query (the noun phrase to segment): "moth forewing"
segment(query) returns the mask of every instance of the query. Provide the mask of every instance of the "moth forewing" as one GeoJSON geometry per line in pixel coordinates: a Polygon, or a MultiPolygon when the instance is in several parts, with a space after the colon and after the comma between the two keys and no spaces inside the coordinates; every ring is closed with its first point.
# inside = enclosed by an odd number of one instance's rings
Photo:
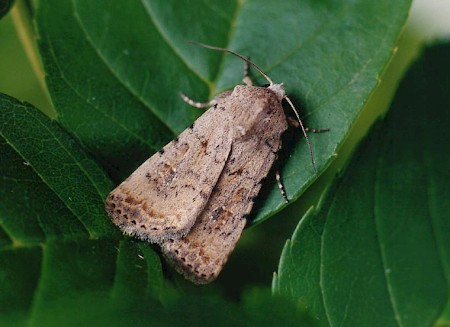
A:
{"type": "Polygon", "coordinates": [[[221,122],[227,118],[222,111],[212,108],[204,114],[189,128],[184,131],[175,139],[141,165],[134,173],[109,194],[106,201],[106,209],[113,222],[121,228],[124,233],[135,236],[143,240],[158,243],[166,239],[176,239],[186,235],[205,206],[220,175],[231,150],[232,138],[232,130],[221,122]]]}

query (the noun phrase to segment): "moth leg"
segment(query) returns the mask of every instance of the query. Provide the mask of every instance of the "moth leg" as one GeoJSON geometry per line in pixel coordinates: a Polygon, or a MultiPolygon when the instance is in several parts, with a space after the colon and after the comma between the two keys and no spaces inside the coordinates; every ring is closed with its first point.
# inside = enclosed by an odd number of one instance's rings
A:
{"type": "Polygon", "coordinates": [[[211,100],[207,102],[197,102],[191,99],[181,92],[179,92],[180,97],[184,100],[183,101],[192,106],[198,108],[207,108],[213,106],[217,103],[217,100],[215,99],[211,100]]]}
{"type": "Polygon", "coordinates": [[[318,133],[327,132],[331,130],[328,128],[317,129],[311,128],[306,127],[305,130],[307,132],[318,133]]]}
{"type": "Polygon", "coordinates": [[[279,188],[279,190],[285,202],[285,203],[289,203],[289,201],[287,197],[285,189],[282,183],[280,174],[278,170],[277,170],[275,174],[277,183],[279,188]]]}
{"type": "MultiPolygon", "coordinates": [[[[304,128],[305,132],[319,133],[326,132],[327,132],[331,130],[328,128],[317,129],[313,128],[306,127],[304,128]]],[[[297,128],[300,126],[298,121],[292,117],[289,116],[288,119],[288,123],[292,126],[297,128]]]]}
{"type": "MultiPolygon", "coordinates": [[[[244,75],[243,82],[248,86],[253,86],[253,82],[249,75],[249,65],[248,61],[244,61],[244,75]]],[[[250,60],[250,57],[248,57],[247,60],[250,60]]]]}

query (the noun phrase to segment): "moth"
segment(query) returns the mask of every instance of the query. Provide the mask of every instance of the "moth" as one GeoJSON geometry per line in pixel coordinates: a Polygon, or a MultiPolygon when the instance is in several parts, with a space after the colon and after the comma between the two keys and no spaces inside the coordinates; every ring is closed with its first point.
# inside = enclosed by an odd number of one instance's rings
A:
{"type": "Polygon", "coordinates": [[[208,103],[197,103],[182,95],[185,101],[197,107],[212,106],[188,128],[146,161],[122,183],[107,196],[106,210],[111,219],[125,233],[146,241],[159,244],[163,255],[172,266],[186,278],[197,284],[209,283],[218,276],[239,239],[263,182],[274,162],[281,147],[281,136],[288,126],[281,102],[284,98],[293,109],[307,141],[312,159],[312,153],[305,129],[290,99],[286,96],[283,85],[274,83],[258,66],[241,55],[230,50],[202,44],[206,48],[232,53],[257,69],[270,82],[267,87],[253,86],[247,74],[243,81],[248,85],[237,85],[233,90],[222,93],[208,103]]]}

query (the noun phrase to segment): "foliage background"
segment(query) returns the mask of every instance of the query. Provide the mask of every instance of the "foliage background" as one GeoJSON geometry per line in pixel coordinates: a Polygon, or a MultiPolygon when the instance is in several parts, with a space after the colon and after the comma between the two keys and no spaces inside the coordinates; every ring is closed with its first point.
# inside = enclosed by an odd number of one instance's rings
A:
{"type": "MultiPolygon", "coordinates": [[[[111,232],[112,238],[106,238],[99,242],[79,242],[67,237],[68,241],[47,240],[45,247],[50,254],[51,261],[41,261],[33,248],[20,253],[29,265],[28,273],[20,278],[16,274],[12,280],[7,278],[4,269],[0,285],[6,294],[17,294],[16,305],[13,298],[3,299],[3,313],[1,321],[20,324],[25,320],[32,325],[67,323],[67,316],[71,317],[72,323],[91,322],[101,318],[105,325],[124,324],[128,321],[144,324],[149,318],[154,324],[177,323],[195,324],[201,321],[238,322],[245,321],[269,325],[273,321],[290,323],[302,321],[306,324],[313,324],[318,321],[310,318],[311,313],[317,318],[319,311],[306,310],[298,303],[309,306],[308,301],[295,294],[294,290],[306,290],[306,286],[284,284],[279,276],[274,281],[273,292],[279,296],[289,294],[294,301],[272,295],[268,291],[273,272],[290,268],[286,263],[286,246],[283,252],[282,264],[279,268],[280,254],[286,240],[290,238],[301,216],[311,205],[316,203],[339,169],[348,163],[348,156],[376,118],[387,109],[401,77],[414,58],[420,56],[426,38],[434,37],[430,19],[425,20],[426,25],[419,25],[423,22],[424,4],[416,1],[411,19],[399,44],[399,50],[382,77],[382,82],[373,94],[339,152],[339,157],[302,197],[302,201],[298,201],[264,223],[246,230],[236,250],[220,279],[213,285],[200,289],[186,283],[174,274],[169,283],[159,279],[161,268],[157,255],[147,247],[129,240],[119,242],[118,236],[111,232]],[[41,270],[49,269],[52,280],[39,281],[41,270]],[[142,268],[151,277],[147,282],[135,283],[137,279],[142,278],[142,268]],[[83,292],[64,297],[64,289],[78,289],[83,292]],[[95,268],[98,257],[106,255],[101,271],[95,268]],[[29,291],[39,282],[41,289],[36,295],[29,291]],[[137,258],[145,253],[146,265],[142,265],[137,258]],[[29,305],[26,309],[22,306],[24,299],[21,295],[28,297],[29,305]],[[105,279],[105,275],[115,279],[114,288],[110,289],[112,280],[105,279]],[[120,267],[137,267],[133,269],[120,271],[120,267]],[[120,248],[120,256],[115,257],[116,248],[120,248]],[[54,263],[59,260],[62,264],[55,267],[54,263]],[[73,276],[75,280],[69,280],[66,276],[73,276]],[[128,278],[134,281],[127,285],[128,278]],[[96,303],[87,307],[86,303],[96,303]],[[109,295],[106,301],[105,292],[109,295]],[[83,277],[87,280],[77,280],[83,277]],[[110,272],[116,270],[115,275],[110,272]]],[[[42,87],[42,76],[36,75],[30,66],[36,59],[28,59],[14,31],[23,31],[23,27],[17,27],[18,13],[14,11],[0,21],[1,45],[0,88],[1,92],[29,102],[52,117],[56,115],[42,87]],[[16,25],[14,29],[12,19],[16,25]]],[[[25,116],[20,119],[23,136],[33,129],[33,119],[42,119],[33,115],[33,109],[26,107],[25,116]]],[[[419,323],[446,324],[445,311],[442,319],[437,312],[430,313],[428,320],[419,323]]],[[[0,262],[2,267],[20,261],[16,258],[2,256],[0,262]]],[[[359,307],[362,318],[347,323],[357,325],[370,316],[364,308],[359,307]]],[[[437,287],[446,283],[441,277],[432,279],[437,287]]],[[[14,107],[22,106],[7,98],[2,98],[3,104],[10,103],[14,107]]],[[[337,310],[339,302],[350,303],[338,297],[331,307],[337,310]]],[[[334,314],[328,313],[328,322],[332,325],[343,322],[329,318],[334,314]]],[[[2,155],[7,153],[8,147],[2,143],[2,155]]],[[[12,167],[20,166],[20,161],[6,164],[12,167]]],[[[107,183],[102,187],[105,193],[112,184],[107,183]]],[[[77,183],[78,174],[75,170],[73,183],[77,183]]],[[[441,299],[441,294],[432,292],[432,296],[441,299]]],[[[14,206],[13,202],[3,202],[2,205],[14,206]]],[[[225,78],[223,87],[232,83],[225,78]]],[[[54,140],[67,139],[64,134],[54,140]]],[[[344,282],[328,288],[344,286],[344,282]]],[[[365,290],[362,296],[371,294],[369,290],[365,290]]],[[[435,9],[431,12],[435,20],[436,13],[435,9]]],[[[354,264],[355,269],[360,269],[360,265],[354,264]]],[[[12,267],[11,272],[21,271],[12,267]]],[[[438,12],[445,13],[440,7],[438,12]]],[[[304,260],[310,262],[310,256],[304,260]]]]}

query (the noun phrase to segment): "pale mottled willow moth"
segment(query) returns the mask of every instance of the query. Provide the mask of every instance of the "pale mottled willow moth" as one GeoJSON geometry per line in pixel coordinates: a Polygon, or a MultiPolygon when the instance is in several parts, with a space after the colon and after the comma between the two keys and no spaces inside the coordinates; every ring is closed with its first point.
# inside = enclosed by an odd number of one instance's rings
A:
{"type": "MultiPolygon", "coordinates": [[[[271,168],[281,146],[281,135],[287,128],[287,122],[281,103],[284,98],[293,108],[307,141],[306,132],[298,115],[290,100],[285,94],[283,84],[275,84],[258,66],[233,51],[200,44],[208,48],[232,53],[255,67],[270,82],[268,87],[254,87],[247,76],[244,80],[248,85],[238,85],[233,90],[222,93],[209,103],[212,107],[176,138],[142,164],[134,173],[109,194],[106,201],[106,210],[113,221],[125,233],[146,241],[159,244],[166,259],[189,280],[199,284],[210,282],[217,277],[237,243],[262,183],[271,168]]],[[[183,96],[186,102],[199,107],[207,105],[196,103],[183,96]]]]}

